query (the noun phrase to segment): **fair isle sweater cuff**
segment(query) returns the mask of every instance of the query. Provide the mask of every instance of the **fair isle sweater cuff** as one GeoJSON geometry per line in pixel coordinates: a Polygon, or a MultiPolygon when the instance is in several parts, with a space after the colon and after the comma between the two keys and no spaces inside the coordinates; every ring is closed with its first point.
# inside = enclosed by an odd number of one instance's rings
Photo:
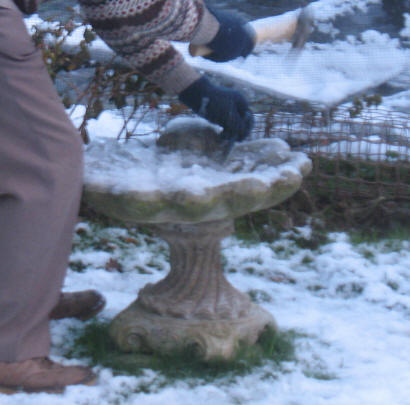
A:
{"type": "Polygon", "coordinates": [[[204,13],[196,31],[190,42],[194,45],[200,45],[209,43],[216,35],[219,29],[219,23],[213,14],[212,15],[204,5],[204,13]]]}
{"type": "Polygon", "coordinates": [[[176,67],[169,71],[164,75],[162,80],[158,81],[157,84],[168,94],[178,94],[190,85],[195,81],[201,77],[201,74],[194,69],[194,68],[184,61],[182,60],[176,67]]]}

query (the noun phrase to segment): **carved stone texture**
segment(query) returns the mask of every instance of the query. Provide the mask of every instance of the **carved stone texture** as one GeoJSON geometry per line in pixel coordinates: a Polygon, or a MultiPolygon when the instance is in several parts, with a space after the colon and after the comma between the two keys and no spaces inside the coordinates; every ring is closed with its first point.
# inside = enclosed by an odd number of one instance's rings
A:
{"type": "Polygon", "coordinates": [[[193,346],[200,356],[206,359],[217,357],[231,357],[240,341],[251,345],[255,342],[262,331],[268,324],[276,329],[276,323],[269,313],[251,302],[248,296],[235,289],[225,278],[221,265],[220,240],[232,232],[233,225],[231,220],[206,223],[178,225],[172,224],[157,226],[158,234],[170,244],[171,268],[169,275],[155,285],[149,284],[140,291],[138,299],[114,319],[111,328],[111,334],[121,349],[125,351],[134,351],[149,350],[167,352],[193,346]]]}
{"type": "Polygon", "coordinates": [[[220,240],[231,233],[233,229],[232,221],[227,220],[187,225],[168,224],[156,226],[159,236],[168,242],[170,249],[171,270],[167,277],[155,285],[149,284],[140,291],[138,300],[142,307],[149,311],[159,315],[187,319],[236,319],[246,316],[250,307],[250,300],[248,296],[235,289],[226,279],[221,268],[220,240]]]}
{"type": "MultiPolygon", "coordinates": [[[[110,149],[105,150],[103,145],[96,144],[86,155],[86,172],[84,192],[84,200],[96,210],[116,219],[129,223],[149,223],[153,224],[172,223],[199,223],[238,217],[248,213],[272,207],[284,201],[298,190],[304,178],[311,170],[311,162],[303,153],[290,151],[289,146],[279,139],[262,139],[249,142],[236,144],[223,165],[215,166],[215,162],[205,157],[199,158],[195,153],[191,157],[191,164],[197,162],[219,170],[213,171],[215,181],[204,187],[203,192],[199,193],[180,185],[178,177],[170,184],[158,182],[157,188],[149,189],[140,188],[134,170],[145,168],[145,163],[139,160],[126,149],[126,145],[116,145],[110,149]],[[111,167],[118,165],[124,168],[119,175],[103,175],[104,172],[110,173],[111,167]],[[126,182],[126,187],[117,183],[126,182]],[[225,181],[216,181],[221,177],[225,181]],[[103,158],[99,155],[106,152],[103,158]]],[[[163,173],[161,162],[167,159],[167,154],[158,151],[159,158],[148,166],[151,175],[158,180],[159,173],[163,173]]],[[[148,153],[142,148],[134,148],[143,156],[148,153]]]]}
{"type": "Polygon", "coordinates": [[[255,304],[251,304],[247,316],[241,318],[229,320],[223,319],[207,320],[183,319],[158,315],[148,312],[136,301],[114,318],[110,326],[110,334],[122,351],[127,352],[154,352],[167,354],[174,351],[179,351],[192,348],[201,359],[208,360],[218,358],[223,358],[227,359],[233,356],[239,343],[251,345],[255,343],[263,330],[267,325],[277,330],[277,326],[271,314],[255,304]]]}

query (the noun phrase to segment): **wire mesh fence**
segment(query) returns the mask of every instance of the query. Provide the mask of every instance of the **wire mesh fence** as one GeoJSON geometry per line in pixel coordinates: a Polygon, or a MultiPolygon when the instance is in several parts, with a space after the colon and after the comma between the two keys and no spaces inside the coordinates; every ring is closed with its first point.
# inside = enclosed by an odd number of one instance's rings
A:
{"type": "MultiPolygon", "coordinates": [[[[303,112],[289,112],[271,109],[272,100],[266,100],[264,112],[256,115],[255,137],[280,137],[289,143],[292,149],[305,151],[313,160],[313,172],[307,181],[315,186],[333,193],[367,197],[387,196],[391,198],[410,198],[410,114],[387,111],[381,108],[368,108],[359,112],[339,107],[333,111],[310,110],[303,112]]],[[[173,115],[182,112],[171,103],[164,117],[160,112],[165,100],[136,73],[117,65],[114,59],[95,59],[90,45],[94,38],[87,29],[82,31],[82,39],[77,47],[69,47],[68,38],[78,25],[73,20],[58,26],[38,28],[34,31],[33,38],[43,51],[46,64],[60,91],[63,101],[67,108],[80,104],[85,108],[84,116],[79,125],[83,138],[87,139],[87,121],[96,118],[106,109],[115,109],[125,122],[120,127],[117,138],[135,136],[144,119],[152,115],[152,110],[158,111],[158,123],[159,127],[173,115]],[[44,40],[51,37],[55,40],[44,40]]]]}
{"type": "Polygon", "coordinates": [[[352,111],[347,108],[340,108],[332,112],[306,112],[302,114],[279,112],[264,113],[258,117],[255,132],[255,137],[278,137],[288,142],[292,149],[306,152],[312,158],[313,170],[307,181],[309,185],[326,192],[336,197],[371,198],[381,197],[410,200],[410,114],[388,111],[381,109],[371,109],[362,112],[356,117],[352,117],[352,111]]]}

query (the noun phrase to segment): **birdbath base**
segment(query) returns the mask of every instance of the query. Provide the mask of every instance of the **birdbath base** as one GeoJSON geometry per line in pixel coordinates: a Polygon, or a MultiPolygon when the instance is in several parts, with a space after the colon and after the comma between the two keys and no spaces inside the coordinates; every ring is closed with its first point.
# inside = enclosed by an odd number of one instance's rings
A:
{"type": "Polygon", "coordinates": [[[165,278],[154,285],[149,284],[140,291],[138,299],[118,315],[113,321],[110,327],[110,333],[121,350],[128,352],[133,351],[150,351],[166,353],[193,348],[204,359],[232,357],[239,343],[254,344],[263,330],[268,326],[277,329],[276,323],[271,314],[259,306],[251,302],[249,296],[240,292],[231,285],[224,276],[221,263],[220,241],[233,231],[233,220],[221,220],[194,224],[163,224],[155,226],[160,237],[167,241],[170,247],[170,256],[171,270],[165,278]]]}

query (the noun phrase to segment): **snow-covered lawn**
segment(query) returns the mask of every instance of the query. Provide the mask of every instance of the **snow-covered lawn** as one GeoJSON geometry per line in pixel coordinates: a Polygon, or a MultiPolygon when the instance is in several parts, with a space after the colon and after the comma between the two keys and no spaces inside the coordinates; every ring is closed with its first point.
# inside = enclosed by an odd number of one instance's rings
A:
{"type": "MultiPolygon", "coordinates": [[[[300,247],[311,236],[311,228],[305,227],[281,235],[280,239],[270,243],[245,242],[232,236],[223,241],[225,270],[230,281],[242,291],[252,292],[260,304],[274,315],[281,329],[297,331],[295,361],[284,362],[279,369],[272,363],[268,362],[245,376],[225,377],[212,381],[199,379],[168,381],[157,372],[147,369],[139,376],[114,375],[110,369],[97,366],[98,384],[94,387],[69,387],[63,395],[33,394],[0,395],[0,405],[121,405],[182,404],[317,405],[408,405],[410,387],[410,241],[387,241],[370,244],[353,244],[346,233],[332,233],[328,235],[328,241],[313,250],[300,247]]],[[[95,288],[104,293],[107,299],[107,307],[99,317],[100,321],[112,318],[135,298],[139,289],[147,282],[155,282],[164,277],[169,267],[167,245],[154,237],[123,228],[105,228],[88,223],[80,223],[77,227],[68,275],[64,287],[66,291],[95,288]]],[[[52,328],[53,341],[52,354],[54,359],[68,363],[87,363],[87,359],[64,360],[63,354],[72,347],[74,336],[72,330],[84,328],[84,324],[74,320],[53,321],[52,328]]]]}
{"type": "MultiPolygon", "coordinates": [[[[346,233],[331,233],[326,243],[313,250],[303,248],[295,239],[309,239],[311,230],[307,227],[281,236],[280,240],[270,243],[250,243],[231,237],[224,240],[223,247],[227,277],[239,290],[251,293],[261,305],[273,314],[282,330],[296,332],[296,359],[282,364],[279,369],[270,361],[245,376],[225,377],[213,381],[197,379],[170,381],[157,372],[147,368],[140,376],[114,375],[111,369],[96,367],[99,379],[95,387],[69,387],[63,395],[33,394],[0,395],[0,405],[235,405],[410,405],[410,241],[386,241],[373,244],[353,244],[346,233]]],[[[409,48],[403,48],[398,39],[367,28],[357,37],[350,36],[324,44],[309,43],[294,65],[290,66],[288,58],[289,44],[265,44],[246,60],[239,59],[229,64],[217,64],[201,59],[188,57],[185,44],[177,46],[190,63],[199,69],[228,76],[266,91],[326,104],[338,103],[347,97],[394,78],[407,81],[405,74],[409,66],[409,48]]],[[[167,245],[158,239],[126,229],[97,227],[89,222],[78,225],[64,289],[68,291],[96,288],[107,297],[107,306],[97,319],[110,320],[136,298],[139,289],[148,282],[155,282],[164,277],[169,268],[167,245]]],[[[364,8],[381,0],[318,0],[315,8],[319,31],[334,33],[334,17],[352,13],[358,8],[364,8]]],[[[52,358],[66,363],[88,364],[88,359],[81,358],[68,360],[63,356],[73,345],[74,331],[84,329],[84,324],[74,319],[52,322],[52,358]]],[[[88,127],[92,140],[98,136],[116,137],[123,121],[107,110],[96,120],[91,120],[88,127]]],[[[384,108],[406,111],[410,103],[409,90],[384,98],[384,108]]],[[[410,16],[406,16],[406,28],[401,33],[402,39],[409,37],[410,16]]],[[[152,132],[152,125],[141,124],[138,129],[141,133],[152,132]]],[[[74,122],[82,118],[81,107],[70,115],[74,122]]],[[[104,44],[96,40],[95,52],[104,54],[104,44]]],[[[26,20],[28,26],[39,23],[38,15],[26,20]]],[[[77,32],[76,44],[81,35],[77,32]]]]}

